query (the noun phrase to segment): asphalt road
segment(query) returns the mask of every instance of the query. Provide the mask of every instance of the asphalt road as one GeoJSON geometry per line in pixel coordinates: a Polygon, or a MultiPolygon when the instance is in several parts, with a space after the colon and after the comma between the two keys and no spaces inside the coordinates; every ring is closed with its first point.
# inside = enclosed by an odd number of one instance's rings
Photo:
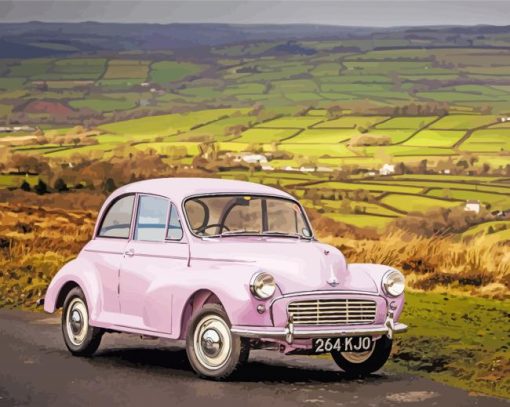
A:
{"type": "Polygon", "coordinates": [[[105,335],[97,355],[89,359],[72,357],[65,349],[57,319],[44,314],[0,310],[0,407],[13,406],[144,406],[249,406],[266,407],[306,405],[330,406],[446,406],[450,407],[471,406],[510,406],[510,401],[485,397],[471,396],[466,392],[424,379],[405,375],[393,374],[383,371],[364,380],[347,378],[331,360],[295,356],[290,357],[267,351],[253,351],[249,362],[235,381],[219,383],[202,380],[195,377],[186,359],[186,355],[180,343],[141,340],[136,336],[115,334],[105,335]]]}

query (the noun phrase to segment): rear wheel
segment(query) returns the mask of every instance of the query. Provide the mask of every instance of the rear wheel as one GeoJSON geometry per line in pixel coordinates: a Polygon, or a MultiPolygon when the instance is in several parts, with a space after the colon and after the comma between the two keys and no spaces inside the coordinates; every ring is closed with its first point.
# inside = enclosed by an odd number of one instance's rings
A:
{"type": "Polygon", "coordinates": [[[77,287],[69,292],[64,302],[62,317],[62,330],[65,343],[70,352],[74,355],[79,356],[90,356],[96,351],[100,344],[103,332],[101,329],[93,327],[89,325],[89,318],[88,309],[85,297],[81,289],[77,287]]]}
{"type": "Polygon", "coordinates": [[[364,376],[379,370],[386,362],[390,355],[392,344],[392,340],[388,339],[385,335],[374,342],[372,349],[368,351],[359,353],[353,352],[344,352],[332,351],[331,354],[337,365],[348,374],[359,375],[364,376]]]}
{"type": "Polygon", "coordinates": [[[242,363],[247,362],[249,351],[249,341],[231,333],[229,319],[224,309],[219,304],[206,304],[197,314],[193,316],[187,335],[186,342],[186,349],[188,358],[193,369],[200,377],[217,380],[222,380],[226,379],[234,373],[242,363]]]}

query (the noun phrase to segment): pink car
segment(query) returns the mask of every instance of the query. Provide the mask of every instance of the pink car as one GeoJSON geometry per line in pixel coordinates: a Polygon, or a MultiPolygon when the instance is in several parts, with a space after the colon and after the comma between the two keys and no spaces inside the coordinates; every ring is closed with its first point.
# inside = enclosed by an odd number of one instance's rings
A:
{"type": "Polygon", "coordinates": [[[250,349],[272,348],[287,354],[306,354],[331,353],[338,366],[348,373],[368,374],[381,368],[390,354],[393,334],[406,331],[407,327],[397,321],[404,304],[404,278],[400,272],[388,266],[372,264],[348,264],[340,251],[315,239],[305,212],[294,197],[277,189],[253,183],[216,179],[175,178],[148,180],[127,185],[115,191],[103,205],[92,239],[74,260],[66,264],[53,279],[45,295],[44,310],[51,313],[62,307],[62,331],[66,346],[73,355],[92,355],[97,349],[105,332],[125,332],[160,338],[185,339],[187,354],[192,367],[201,377],[219,379],[228,378],[248,357],[250,349]]]}

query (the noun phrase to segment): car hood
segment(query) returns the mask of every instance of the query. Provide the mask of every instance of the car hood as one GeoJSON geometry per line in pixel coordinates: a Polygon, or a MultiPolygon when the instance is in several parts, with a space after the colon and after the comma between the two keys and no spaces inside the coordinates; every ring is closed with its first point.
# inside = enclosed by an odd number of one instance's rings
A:
{"type": "Polygon", "coordinates": [[[273,275],[282,294],[320,290],[331,290],[360,291],[374,293],[378,293],[378,286],[367,272],[358,269],[354,272],[349,271],[345,258],[339,250],[332,246],[314,241],[283,238],[266,238],[254,237],[232,238],[224,238],[208,239],[191,247],[191,262],[195,258],[214,261],[237,262],[254,265],[262,271],[268,272],[273,275]]]}

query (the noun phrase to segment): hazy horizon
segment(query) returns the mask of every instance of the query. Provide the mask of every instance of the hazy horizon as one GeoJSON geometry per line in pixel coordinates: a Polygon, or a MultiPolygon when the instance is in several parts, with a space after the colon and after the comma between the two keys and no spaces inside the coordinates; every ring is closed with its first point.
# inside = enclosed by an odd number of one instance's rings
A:
{"type": "Polygon", "coordinates": [[[67,23],[92,22],[105,23],[199,24],[280,25],[294,25],[299,24],[331,26],[385,28],[408,27],[449,26],[455,25],[462,26],[486,25],[505,26],[510,24],[507,17],[510,13],[510,1],[474,1],[470,0],[436,1],[410,0],[405,1],[369,0],[308,1],[288,0],[279,1],[209,0],[169,1],[139,0],[135,1],[113,0],[88,1],[80,0],[0,0],[0,23],[46,22],[67,23]]]}

